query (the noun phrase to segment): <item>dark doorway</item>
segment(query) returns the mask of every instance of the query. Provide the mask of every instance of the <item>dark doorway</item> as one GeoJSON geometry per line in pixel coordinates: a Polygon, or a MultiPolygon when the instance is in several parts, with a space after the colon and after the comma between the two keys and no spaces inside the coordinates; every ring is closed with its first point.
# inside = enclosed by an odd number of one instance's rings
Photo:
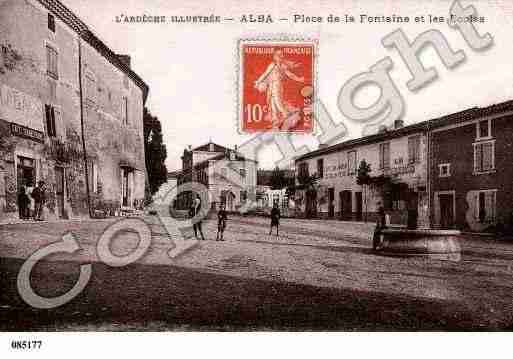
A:
{"type": "Polygon", "coordinates": [[[335,211],[334,200],[334,188],[328,188],[328,217],[333,219],[335,211]]]}
{"type": "Polygon", "coordinates": [[[363,205],[362,192],[355,192],[356,210],[356,220],[358,221],[362,221],[363,217],[363,205]]]}
{"type": "Polygon", "coordinates": [[[35,177],[36,179],[34,159],[19,156],[17,166],[17,184],[18,192],[21,186],[35,186],[35,177]]]}
{"type": "Polygon", "coordinates": [[[64,180],[64,169],[61,167],[55,167],[56,189],[56,203],[58,210],[58,214],[60,218],[66,218],[66,216],[64,210],[64,199],[65,195],[64,190],[65,186],[64,185],[65,178],[64,180]]]}
{"type": "Polygon", "coordinates": [[[347,220],[351,220],[352,218],[352,192],[348,190],[344,190],[344,191],[339,192],[340,201],[341,215],[341,219],[347,220]]]}
{"type": "Polygon", "coordinates": [[[307,191],[306,196],[306,217],[309,218],[315,218],[317,215],[317,194],[315,190],[310,190],[312,191],[307,191]]]}
{"type": "Polygon", "coordinates": [[[454,225],[454,195],[452,194],[439,194],[438,196],[440,207],[440,224],[441,228],[452,228],[454,225]]]}

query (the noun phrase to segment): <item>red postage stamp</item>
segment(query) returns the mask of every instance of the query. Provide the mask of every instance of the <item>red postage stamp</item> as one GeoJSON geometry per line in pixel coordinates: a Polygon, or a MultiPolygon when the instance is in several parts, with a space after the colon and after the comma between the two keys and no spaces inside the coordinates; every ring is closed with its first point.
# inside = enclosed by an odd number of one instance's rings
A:
{"type": "Polygon", "coordinates": [[[251,133],[270,130],[287,132],[310,133],[313,129],[313,105],[315,78],[315,61],[316,43],[312,41],[301,41],[241,40],[239,46],[240,62],[239,77],[239,119],[242,132],[251,133]]]}

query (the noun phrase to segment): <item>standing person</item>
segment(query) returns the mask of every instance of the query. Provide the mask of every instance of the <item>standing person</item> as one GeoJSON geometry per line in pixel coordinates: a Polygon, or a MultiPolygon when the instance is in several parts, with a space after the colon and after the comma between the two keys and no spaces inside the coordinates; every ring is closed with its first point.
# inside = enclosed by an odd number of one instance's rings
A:
{"type": "Polygon", "coordinates": [[[381,242],[381,232],[386,226],[386,218],[385,211],[381,203],[378,203],[378,217],[375,231],[373,237],[373,249],[376,250],[380,249],[382,243],[381,242]]]}
{"type": "MultiPolygon", "coordinates": [[[[195,217],[196,215],[200,213],[201,207],[201,201],[199,195],[196,195],[196,197],[193,202],[190,212],[191,218],[195,217]]],[[[203,219],[199,218],[196,223],[193,223],[193,227],[195,236],[196,239],[197,237],[197,232],[199,231],[202,240],[205,240],[202,230],[202,220],[203,219]]]]}
{"type": "Polygon", "coordinates": [[[29,201],[27,208],[27,215],[28,219],[33,218],[34,214],[34,210],[35,208],[34,204],[34,200],[32,196],[32,193],[34,189],[34,186],[32,182],[29,182],[27,185],[26,189],[26,193],[28,197],[29,201]]]}
{"type": "Polygon", "coordinates": [[[278,229],[279,228],[280,212],[276,204],[274,204],[273,208],[271,211],[271,222],[269,235],[271,235],[273,226],[276,226],[276,235],[279,236],[278,229]]]}
{"type": "Polygon", "coordinates": [[[20,190],[18,194],[18,201],[19,218],[22,219],[28,219],[28,208],[30,201],[30,200],[27,194],[26,195],[26,190],[25,186],[21,186],[20,190]]]}
{"type": "Polygon", "coordinates": [[[46,191],[45,182],[41,180],[42,181],[39,181],[37,186],[36,186],[32,192],[32,196],[34,200],[35,204],[35,208],[34,219],[38,221],[42,221],[43,219],[43,210],[44,204],[46,201],[46,191]]]}
{"type": "Polygon", "coordinates": [[[221,204],[220,210],[218,212],[218,230],[216,238],[216,240],[220,240],[223,241],[224,239],[223,240],[224,231],[226,227],[227,215],[225,208],[225,204],[221,204]],[[220,239],[219,237],[220,234],[220,239]]]}

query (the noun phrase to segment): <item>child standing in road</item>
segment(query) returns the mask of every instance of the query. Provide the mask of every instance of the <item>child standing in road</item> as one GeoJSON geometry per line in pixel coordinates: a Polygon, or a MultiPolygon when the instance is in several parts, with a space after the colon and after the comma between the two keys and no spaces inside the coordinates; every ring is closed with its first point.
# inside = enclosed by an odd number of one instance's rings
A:
{"type": "Polygon", "coordinates": [[[224,204],[222,204],[219,211],[218,212],[218,230],[216,238],[216,240],[224,241],[223,240],[224,231],[226,227],[227,215],[224,204]]]}
{"type": "Polygon", "coordinates": [[[277,206],[278,205],[274,205],[272,210],[271,211],[271,222],[269,235],[271,235],[273,226],[276,226],[276,235],[279,236],[278,230],[280,217],[280,212],[277,206]]]}

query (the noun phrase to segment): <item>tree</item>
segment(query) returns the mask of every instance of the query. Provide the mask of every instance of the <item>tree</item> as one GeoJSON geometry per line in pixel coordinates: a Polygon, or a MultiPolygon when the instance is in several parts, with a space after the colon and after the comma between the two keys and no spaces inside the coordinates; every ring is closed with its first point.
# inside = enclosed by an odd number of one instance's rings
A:
{"type": "Polygon", "coordinates": [[[280,189],[287,188],[294,185],[294,178],[292,177],[287,177],[286,172],[278,167],[276,167],[273,171],[271,175],[270,181],[270,185],[271,189],[275,190],[280,189]]]}
{"type": "Polygon", "coordinates": [[[152,195],[157,192],[160,186],[167,181],[167,169],[165,163],[167,152],[165,144],[163,142],[163,138],[161,124],[157,117],[151,115],[148,109],[144,108],[143,120],[145,156],[145,161],[148,177],[149,190],[152,195]]]}
{"type": "Polygon", "coordinates": [[[364,160],[362,160],[359,165],[357,176],[357,184],[362,186],[363,187],[363,191],[365,207],[365,223],[367,220],[367,215],[368,209],[367,202],[367,190],[366,190],[369,184],[371,183],[372,179],[370,175],[371,170],[371,166],[364,160]]]}

